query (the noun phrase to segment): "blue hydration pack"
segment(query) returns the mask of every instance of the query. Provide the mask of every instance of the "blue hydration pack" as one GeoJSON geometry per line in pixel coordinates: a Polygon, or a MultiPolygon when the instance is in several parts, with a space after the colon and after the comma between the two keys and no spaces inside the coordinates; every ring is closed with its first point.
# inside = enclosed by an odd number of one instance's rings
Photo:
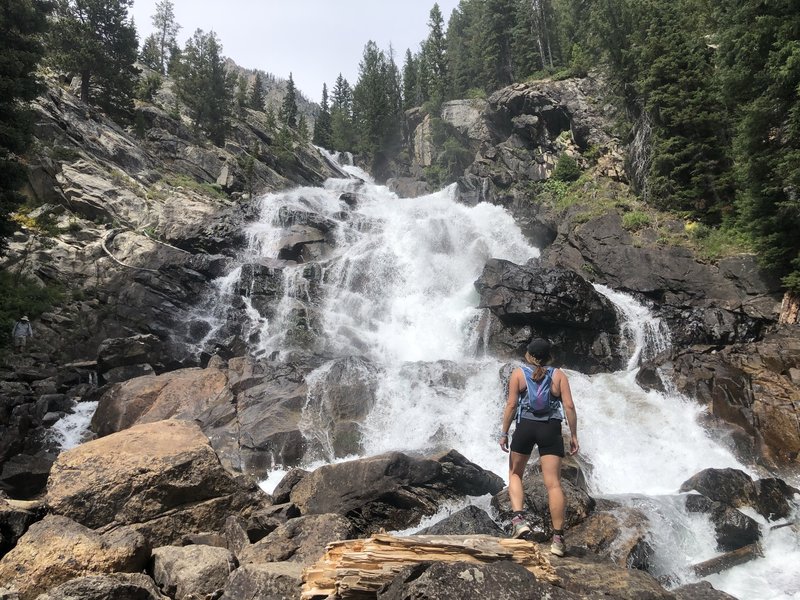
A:
{"type": "Polygon", "coordinates": [[[521,368],[526,380],[527,389],[519,396],[517,408],[517,423],[522,417],[523,412],[527,412],[536,420],[545,420],[549,418],[552,412],[551,397],[551,390],[553,379],[554,367],[547,367],[545,375],[541,381],[537,382],[533,380],[534,370],[526,365],[522,365],[521,368]]]}

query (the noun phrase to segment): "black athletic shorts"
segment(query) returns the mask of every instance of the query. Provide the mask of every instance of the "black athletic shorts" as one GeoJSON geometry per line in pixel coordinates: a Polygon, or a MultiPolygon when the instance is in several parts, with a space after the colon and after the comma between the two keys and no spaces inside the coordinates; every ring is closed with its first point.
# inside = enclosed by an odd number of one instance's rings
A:
{"type": "Polygon", "coordinates": [[[561,429],[561,421],[557,419],[551,419],[547,421],[536,421],[522,418],[517,425],[512,436],[511,451],[526,455],[531,455],[534,445],[538,446],[539,455],[555,455],[563,458],[565,454],[564,444],[561,429]]]}

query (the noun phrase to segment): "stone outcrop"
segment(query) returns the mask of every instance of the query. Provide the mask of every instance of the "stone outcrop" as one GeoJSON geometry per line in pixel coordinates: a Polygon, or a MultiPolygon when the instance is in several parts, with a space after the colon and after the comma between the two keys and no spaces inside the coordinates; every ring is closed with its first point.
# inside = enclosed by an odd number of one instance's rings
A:
{"type": "Polygon", "coordinates": [[[697,473],[681,485],[680,491],[685,492],[695,490],[713,502],[718,502],[734,508],[749,507],[754,509],[769,521],[788,517],[793,509],[791,501],[795,494],[800,494],[800,491],[787,484],[782,479],[770,478],[754,480],[744,472],[734,469],[717,469],[709,468],[697,473]]]}
{"type": "Polygon", "coordinates": [[[328,543],[351,538],[352,526],[345,517],[337,514],[316,514],[294,518],[279,526],[262,539],[242,549],[239,554],[239,559],[242,564],[257,564],[287,561],[309,565],[316,561],[324,552],[328,543]]]}
{"type": "Polygon", "coordinates": [[[107,575],[95,575],[76,578],[49,590],[47,593],[38,596],[37,600],[107,600],[111,598],[115,600],[168,600],[167,596],[162,595],[152,579],[146,575],[139,573],[126,574],[122,573],[115,573],[107,575]]]}
{"type": "Polygon", "coordinates": [[[489,259],[475,286],[481,297],[479,306],[490,310],[494,318],[491,323],[488,343],[490,348],[502,356],[517,358],[523,354],[528,341],[536,336],[552,340],[558,354],[556,358],[558,364],[590,372],[617,370],[623,365],[620,350],[618,316],[611,302],[593,289],[591,285],[574,272],[531,263],[521,266],[503,260],[489,259]]]}
{"type": "Polygon", "coordinates": [[[0,560],[0,582],[16,589],[21,600],[33,600],[40,594],[71,579],[91,574],[106,574],[118,572],[137,572],[143,569],[149,556],[149,548],[141,535],[129,530],[124,530],[101,534],[79,524],[68,518],[55,515],[49,515],[30,528],[13,549],[0,560]]]}
{"type": "Polygon", "coordinates": [[[290,500],[304,514],[335,513],[345,515],[352,521],[356,531],[363,534],[377,531],[381,528],[390,529],[406,528],[418,522],[423,516],[434,514],[442,501],[465,496],[495,493],[502,488],[502,480],[497,476],[478,467],[453,451],[440,457],[436,460],[415,458],[396,452],[321,467],[303,478],[291,489],[290,500]]]}
{"type": "Polygon", "coordinates": [[[152,571],[154,580],[166,595],[177,600],[189,600],[218,595],[224,587],[230,574],[239,566],[236,558],[228,549],[201,545],[191,545],[182,547],[170,546],[155,548],[152,554],[152,571]]]}
{"type": "Polygon", "coordinates": [[[609,213],[575,226],[566,221],[559,230],[559,238],[546,250],[545,259],[549,264],[579,272],[591,273],[593,280],[617,290],[629,292],[654,303],[655,312],[669,323],[673,343],[677,346],[692,344],[725,344],[754,341],[762,335],[766,326],[775,322],[779,314],[781,298],[780,284],[757,267],[756,256],[744,255],[724,259],[714,266],[700,262],[690,250],[676,246],[635,243],[632,234],[623,228],[620,214],[609,213]]]}
{"type": "Polygon", "coordinates": [[[735,449],[745,460],[755,458],[770,464],[797,464],[800,453],[800,386],[800,344],[794,326],[782,327],[766,336],[763,340],[747,345],[738,344],[722,348],[696,347],[677,352],[673,360],[665,364],[665,371],[675,382],[678,390],[708,406],[712,414],[720,420],[733,426],[744,434],[736,436],[737,443],[735,449]]]}
{"type": "Polygon", "coordinates": [[[429,527],[419,530],[416,535],[486,535],[498,537],[503,537],[507,534],[494,522],[487,512],[473,505],[469,505],[429,527]]]}
{"type": "Polygon", "coordinates": [[[301,583],[301,578],[303,567],[301,563],[276,562],[271,563],[251,564],[242,566],[233,573],[226,584],[221,600],[258,600],[264,598],[268,598],[272,600],[296,600],[300,597],[301,583]]]}
{"type": "Polygon", "coordinates": [[[197,426],[186,422],[171,420],[136,426],[121,432],[89,442],[61,454],[54,465],[49,481],[46,502],[52,513],[66,516],[89,527],[111,529],[127,526],[143,533],[154,546],[173,543],[189,532],[198,532],[222,528],[229,515],[266,501],[266,497],[254,484],[235,479],[223,469],[216,455],[197,426]]]}

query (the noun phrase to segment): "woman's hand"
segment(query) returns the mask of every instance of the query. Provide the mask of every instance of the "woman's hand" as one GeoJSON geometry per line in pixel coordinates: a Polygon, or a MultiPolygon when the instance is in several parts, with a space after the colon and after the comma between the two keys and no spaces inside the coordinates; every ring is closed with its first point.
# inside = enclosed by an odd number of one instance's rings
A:
{"type": "Polygon", "coordinates": [[[570,449],[569,453],[570,455],[574,455],[578,452],[579,448],[579,445],[578,440],[576,435],[572,435],[570,439],[570,449]]]}
{"type": "Polygon", "coordinates": [[[508,434],[506,434],[501,436],[499,440],[501,451],[508,453],[509,452],[508,439],[508,434]]]}

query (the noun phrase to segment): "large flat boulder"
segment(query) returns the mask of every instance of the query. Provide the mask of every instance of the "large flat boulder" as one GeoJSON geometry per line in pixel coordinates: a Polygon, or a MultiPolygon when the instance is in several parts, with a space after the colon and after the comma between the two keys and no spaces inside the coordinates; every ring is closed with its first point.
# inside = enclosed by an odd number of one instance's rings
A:
{"type": "Polygon", "coordinates": [[[421,458],[395,452],[321,467],[301,479],[290,491],[290,500],[305,514],[335,513],[348,516],[354,524],[358,532],[374,532],[382,528],[399,529],[412,526],[424,516],[434,514],[444,500],[498,492],[502,487],[502,478],[482,469],[453,450],[436,458],[421,458]]]}
{"type": "Polygon", "coordinates": [[[226,375],[221,370],[213,368],[203,369],[189,368],[163,374],[139,377],[114,385],[102,396],[92,420],[92,429],[101,436],[123,430],[139,423],[148,423],[173,418],[190,420],[210,409],[222,405],[230,404],[231,395],[226,386],[228,381],[226,375]]]}
{"type": "Polygon", "coordinates": [[[222,529],[228,516],[264,501],[269,498],[251,482],[233,476],[225,470],[197,425],[185,421],[167,420],[137,426],[87,443],[61,454],[54,465],[48,485],[46,503],[53,513],[67,516],[89,527],[108,528],[131,525],[144,532],[153,544],[163,545],[171,543],[188,533],[222,529]]]}
{"type": "Polygon", "coordinates": [[[105,574],[117,572],[139,572],[146,566],[150,552],[144,538],[136,532],[125,530],[101,534],[63,516],[49,515],[32,526],[14,548],[0,560],[0,582],[18,590],[20,600],[33,600],[41,593],[72,579],[92,574],[105,574]]]}
{"type": "Polygon", "coordinates": [[[502,356],[517,358],[521,356],[527,343],[534,337],[544,337],[550,339],[558,350],[557,361],[565,366],[587,372],[614,371],[623,366],[617,313],[612,303],[575,272],[534,263],[519,265],[501,259],[489,259],[474,286],[480,295],[480,308],[488,308],[492,316],[488,324],[488,344],[491,349],[502,356]]]}

